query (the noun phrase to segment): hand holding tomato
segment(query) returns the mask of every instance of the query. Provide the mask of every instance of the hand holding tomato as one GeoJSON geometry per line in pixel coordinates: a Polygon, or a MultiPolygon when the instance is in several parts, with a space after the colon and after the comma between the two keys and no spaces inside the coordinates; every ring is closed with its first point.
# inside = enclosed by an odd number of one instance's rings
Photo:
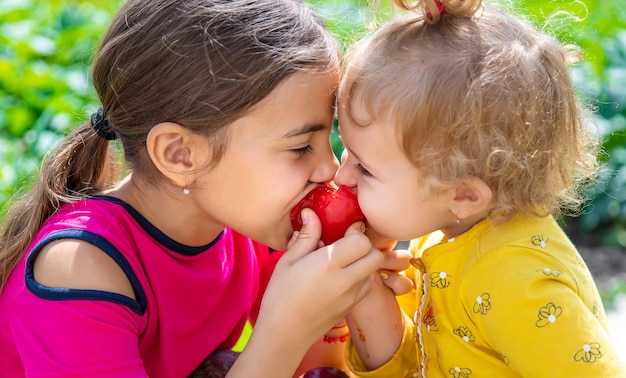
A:
{"type": "Polygon", "coordinates": [[[350,225],[358,221],[365,221],[365,217],[358,204],[356,193],[350,188],[343,185],[337,188],[328,183],[312,190],[295,206],[291,213],[291,222],[294,230],[299,231],[302,227],[302,221],[300,215],[300,211],[304,208],[310,208],[319,216],[322,226],[322,234],[320,239],[327,245],[331,244],[343,237],[346,231],[350,225]]]}

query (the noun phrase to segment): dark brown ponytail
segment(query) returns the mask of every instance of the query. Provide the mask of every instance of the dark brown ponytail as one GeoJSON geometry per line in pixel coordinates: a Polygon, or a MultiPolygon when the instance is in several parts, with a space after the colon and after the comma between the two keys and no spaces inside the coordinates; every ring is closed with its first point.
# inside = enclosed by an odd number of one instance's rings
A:
{"type": "Polygon", "coordinates": [[[53,150],[45,157],[40,174],[32,189],[15,200],[3,217],[4,222],[0,231],[0,289],[4,286],[10,273],[28,247],[37,231],[45,220],[57,210],[61,205],[101,191],[115,183],[118,178],[118,164],[115,154],[108,141],[98,136],[88,122],[73,131],[53,150]]]}

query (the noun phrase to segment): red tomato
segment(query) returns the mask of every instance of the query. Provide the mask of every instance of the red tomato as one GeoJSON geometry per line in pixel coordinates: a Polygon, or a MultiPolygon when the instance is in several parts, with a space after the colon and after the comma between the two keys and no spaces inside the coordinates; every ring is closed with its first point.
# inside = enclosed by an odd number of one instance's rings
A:
{"type": "Polygon", "coordinates": [[[294,208],[291,213],[291,222],[294,230],[299,231],[302,227],[302,222],[300,213],[303,208],[310,208],[317,214],[321,221],[322,227],[322,231],[321,240],[327,245],[332,243],[343,237],[348,227],[352,224],[358,221],[365,221],[365,217],[358,204],[356,193],[350,188],[343,185],[337,188],[327,183],[326,185],[317,187],[310,191],[294,208]]]}

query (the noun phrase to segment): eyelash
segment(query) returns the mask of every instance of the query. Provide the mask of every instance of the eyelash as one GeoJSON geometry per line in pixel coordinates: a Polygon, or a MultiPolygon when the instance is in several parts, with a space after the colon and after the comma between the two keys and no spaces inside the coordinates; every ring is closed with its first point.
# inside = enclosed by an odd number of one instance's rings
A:
{"type": "Polygon", "coordinates": [[[355,163],[355,168],[361,175],[369,177],[372,177],[372,174],[359,163],[357,163],[356,165],[355,163]]]}
{"type": "Polygon", "coordinates": [[[313,148],[309,145],[306,146],[302,148],[294,149],[293,148],[292,152],[299,156],[302,156],[312,152],[313,148]]]}

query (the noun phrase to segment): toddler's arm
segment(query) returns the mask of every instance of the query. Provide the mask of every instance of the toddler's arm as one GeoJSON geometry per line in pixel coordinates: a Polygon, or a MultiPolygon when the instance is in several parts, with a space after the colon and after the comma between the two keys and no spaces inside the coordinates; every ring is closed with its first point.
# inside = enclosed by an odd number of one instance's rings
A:
{"type": "Polygon", "coordinates": [[[402,298],[410,298],[410,302],[405,310],[412,312],[414,308],[414,293],[412,280],[396,272],[407,269],[411,256],[407,250],[390,250],[396,243],[378,238],[368,230],[368,236],[376,246],[383,250],[386,258],[384,269],[374,277],[374,285],[372,290],[351,312],[347,317],[351,338],[348,348],[347,358],[349,367],[360,377],[379,376],[387,376],[402,377],[407,370],[407,364],[412,367],[416,365],[416,356],[414,338],[414,322],[401,310],[396,297],[405,294],[402,298]]]}
{"type": "Polygon", "coordinates": [[[381,366],[391,359],[398,349],[404,335],[405,321],[403,314],[396,300],[395,295],[383,282],[380,277],[375,277],[373,289],[350,313],[346,318],[350,329],[351,341],[365,368],[372,370],[381,366]]]}

